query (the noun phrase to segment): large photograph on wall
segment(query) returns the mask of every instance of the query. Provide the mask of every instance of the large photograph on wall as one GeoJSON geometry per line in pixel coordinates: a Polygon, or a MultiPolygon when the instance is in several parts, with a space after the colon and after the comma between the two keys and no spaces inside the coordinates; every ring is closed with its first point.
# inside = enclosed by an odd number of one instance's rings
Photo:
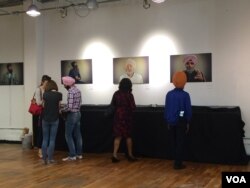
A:
{"type": "Polygon", "coordinates": [[[92,60],[90,59],[84,59],[82,60],[62,60],[61,63],[61,77],[65,76],[69,76],[75,79],[77,81],[74,83],[79,84],[92,84],[92,60]]]}
{"type": "Polygon", "coordinates": [[[210,53],[201,53],[197,54],[191,54],[175,55],[171,55],[170,58],[170,78],[171,82],[173,80],[171,79],[173,75],[176,71],[183,71],[186,73],[187,77],[187,82],[212,82],[212,54],[210,53]]]}
{"type": "Polygon", "coordinates": [[[119,84],[119,83],[122,78],[129,78],[132,82],[134,84],[148,84],[149,82],[149,57],[147,56],[142,56],[140,57],[129,57],[113,58],[113,83],[115,84],[119,84]]]}
{"type": "Polygon", "coordinates": [[[19,62],[17,63],[0,63],[0,85],[23,85],[24,81],[23,64],[24,63],[19,62]]]}

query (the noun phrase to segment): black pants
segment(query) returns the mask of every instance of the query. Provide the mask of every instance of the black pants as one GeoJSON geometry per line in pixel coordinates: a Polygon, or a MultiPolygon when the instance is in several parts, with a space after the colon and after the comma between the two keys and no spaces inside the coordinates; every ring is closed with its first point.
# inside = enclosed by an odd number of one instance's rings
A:
{"type": "Polygon", "coordinates": [[[184,144],[186,135],[187,127],[187,123],[185,120],[181,119],[180,119],[178,123],[175,125],[170,125],[170,133],[172,145],[174,160],[175,160],[174,163],[175,166],[179,166],[182,165],[183,158],[184,154],[184,144]]]}
{"type": "Polygon", "coordinates": [[[33,124],[34,128],[33,126],[33,131],[37,132],[36,133],[36,135],[35,133],[36,137],[35,136],[33,141],[35,142],[33,143],[35,148],[36,147],[41,148],[42,144],[42,138],[43,140],[42,131],[42,119],[39,115],[37,116],[33,116],[33,122],[34,122],[33,124]]]}

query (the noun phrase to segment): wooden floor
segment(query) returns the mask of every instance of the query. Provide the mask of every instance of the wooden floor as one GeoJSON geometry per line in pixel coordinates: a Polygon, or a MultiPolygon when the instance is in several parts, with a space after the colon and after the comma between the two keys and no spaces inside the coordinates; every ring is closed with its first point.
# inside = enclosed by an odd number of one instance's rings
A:
{"type": "Polygon", "coordinates": [[[120,156],[121,162],[116,164],[111,163],[110,158],[111,154],[85,154],[83,159],[71,162],[62,162],[61,159],[66,156],[66,152],[59,151],[55,152],[55,158],[58,162],[57,164],[49,165],[44,165],[37,155],[37,150],[23,150],[21,144],[0,144],[0,188],[27,188],[32,187],[36,188],[40,187],[47,188],[71,188],[79,187],[92,188],[204,188],[214,188],[221,187],[221,171],[250,171],[250,165],[245,166],[209,164],[196,163],[192,162],[186,162],[187,168],[183,170],[174,170],[172,167],[172,161],[168,160],[144,158],[140,158],[138,162],[129,163],[122,154],[120,156]]]}

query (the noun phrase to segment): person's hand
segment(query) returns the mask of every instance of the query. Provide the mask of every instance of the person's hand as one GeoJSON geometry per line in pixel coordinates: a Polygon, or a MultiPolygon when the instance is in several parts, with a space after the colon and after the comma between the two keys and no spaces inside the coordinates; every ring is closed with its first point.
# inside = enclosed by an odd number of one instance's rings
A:
{"type": "Polygon", "coordinates": [[[201,71],[197,69],[198,70],[194,70],[196,71],[196,76],[194,78],[197,80],[204,81],[204,79],[203,75],[201,71]]]}

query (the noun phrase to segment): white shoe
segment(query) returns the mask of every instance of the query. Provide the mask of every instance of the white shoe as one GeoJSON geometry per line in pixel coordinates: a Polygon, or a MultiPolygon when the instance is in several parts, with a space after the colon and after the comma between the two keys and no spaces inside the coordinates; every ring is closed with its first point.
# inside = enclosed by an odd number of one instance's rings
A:
{"type": "Polygon", "coordinates": [[[81,155],[77,155],[76,158],[78,159],[82,159],[84,157],[81,155]]]}
{"type": "Polygon", "coordinates": [[[62,161],[72,161],[76,160],[76,157],[68,157],[70,156],[67,157],[62,159],[62,161]]]}
{"type": "Polygon", "coordinates": [[[44,157],[42,155],[42,151],[39,147],[38,152],[39,159],[40,158],[44,157]]]}

